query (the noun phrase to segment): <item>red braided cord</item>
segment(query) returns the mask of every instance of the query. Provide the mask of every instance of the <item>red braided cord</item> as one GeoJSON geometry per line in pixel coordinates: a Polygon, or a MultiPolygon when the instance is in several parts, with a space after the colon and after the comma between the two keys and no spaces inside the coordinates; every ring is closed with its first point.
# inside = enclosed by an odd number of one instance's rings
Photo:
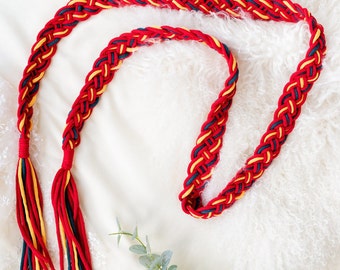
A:
{"type": "MultiPolygon", "coordinates": [[[[124,60],[130,56],[139,46],[151,45],[158,41],[162,41],[171,39],[180,40],[195,40],[206,44],[221,54],[228,61],[230,75],[225,83],[225,87],[222,91],[219,98],[216,102],[216,114],[225,115],[221,121],[226,121],[228,110],[231,104],[231,100],[235,93],[238,74],[237,64],[235,59],[227,47],[214,38],[204,34],[196,30],[189,30],[182,28],[173,28],[168,26],[164,26],[159,28],[152,27],[136,29],[129,33],[124,34],[110,41],[109,45],[101,52],[100,56],[94,63],[92,71],[87,75],[86,82],[79,95],[75,101],[69,114],[66,123],[66,127],[63,134],[63,142],[64,156],[63,167],[56,177],[53,185],[52,194],[54,194],[53,200],[53,204],[55,208],[57,220],[61,220],[58,224],[58,231],[64,230],[67,239],[78,240],[74,236],[74,230],[70,225],[70,219],[75,223],[76,218],[70,217],[65,209],[65,202],[59,194],[63,192],[69,183],[74,183],[69,171],[72,165],[73,151],[80,143],[80,133],[83,127],[84,123],[90,116],[100,97],[104,93],[107,84],[111,81],[124,60]],[[68,176],[68,183],[65,182],[65,172],[68,176]]],[[[79,252],[83,249],[89,253],[87,243],[75,243],[79,252]]],[[[78,215],[78,219],[83,223],[80,210],[76,204],[78,211],[73,215],[78,215]]],[[[77,231],[85,234],[85,228],[82,224],[77,231]]],[[[78,202],[78,195],[74,195],[71,201],[75,207],[74,199],[78,202]]],[[[88,258],[86,254],[78,253],[85,259],[88,258]]]]}
{"type": "MultiPolygon", "coordinates": [[[[323,29],[307,10],[289,0],[279,1],[268,0],[182,1],[157,1],[147,0],[131,1],[75,0],[59,10],[39,34],[23,76],[19,89],[18,128],[21,133],[17,179],[17,203],[18,223],[24,239],[24,245],[22,269],[54,269],[46,248],[46,240],[42,212],[42,202],[39,184],[29,157],[29,139],[34,105],[40,82],[55,52],[60,39],[70,34],[72,30],[78,23],[107,8],[125,5],[150,5],[162,8],[197,10],[207,13],[212,12],[226,12],[235,17],[239,17],[238,12],[239,8],[250,13],[256,19],[295,22],[302,20],[307,22],[311,33],[310,48],[284,88],[273,118],[254,153],[219,195],[203,206],[200,197],[206,182],[210,177],[212,169],[218,161],[228,110],[232,100],[222,102],[223,95],[219,97],[213,105],[192,153],[192,160],[188,168],[188,176],[184,183],[184,189],[180,196],[184,211],[196,217],[207,218],[218,215],[225,209],[231,206],[261,175],[279,153],[281,146],[293,128],[309,91],[319,76],[321,68],[321,62],[326,50],[323,29]]],[[[58,232],[66,234],[66,239],[58,239],[66,248],[72,269],[91,269],[91,264],[83,221],[80,211],[75,183],[70,173],[74,147],[80,143],[75,135],[80,132],[82,125],[73,120],[74,125],[79,130],[66,129],[64,133],[65,137],[63,146],[65,153],[62,169],[58,172],[53,187],[53,198],[56,214],[58,232]],[[67,187],[64,200],[59,200],[64,196],[59,193],[61,187],[67,187]],[[61,220],[71,222],[71,226],[59,227],[61,220]]],[[[103,85],[109,83],[100,79],[100,84],[94,82],[94,86],[103,85]]],[[[89,113],[83,120],[89,118],[89,113]]]]}

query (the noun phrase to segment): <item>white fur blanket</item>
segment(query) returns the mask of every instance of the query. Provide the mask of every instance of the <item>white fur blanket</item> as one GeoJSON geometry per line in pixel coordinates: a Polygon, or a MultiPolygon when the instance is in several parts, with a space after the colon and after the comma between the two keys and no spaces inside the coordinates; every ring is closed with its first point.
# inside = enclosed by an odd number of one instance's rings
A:
{"type": "MultiPolygon", "coordinates": [[[[209,220],[196,220],[182,212],[178,198],[185,177],[191,149],[212,102],[221,89],[227,74],[227,67],[221,56],[199,43],[171,41],[141,49],[125,62],[106,92],[82,132],[82,143],[76,152],[74,168],[95,269],[142,269],[136,256],[128,251],[129,242],[126,238],[118,248],[115,237],[108,234],[117,231],[115,220],[118,216],[124,229],[132,231],[137,224],[141,235],[148,235],[154,251],[172,250],[174,254],[172,261],[182,270],[280,270],[327,270],[340,270],[340,18],[340,0],[297,0],[301,5],[308,8],[325,28],[328,50],[321,76],[310,92],[294,131],[290,135],[279,156],[261,178],[243,198],[219,217],[209,220]]],[[[43,192],[45,218],[48,229],[48,245],[57,266],[57,248],[53,213],[50,198],[51,183],[62,159],[61,136],[67,113],[95,59],[111,38],[137,27],[160,25],[182,26],[201,30],[216,37],[228,45],[237,58],[240,69],[238,88],[230,114],[220,162],[204,195],[206,199],[211,198],[221,190],[252,153],[271,118],[283,86],[308,48],[308,29],[304,23],[295,24],[225,19],[192,12],[182,12],[145,7],[127,7],[106,11],[79,25],[70,36],[62,41],[50,67],[42,82],[35,111],[32,139],[32,156],[38,172],[43,192]]],[[[62,0],[0,1],[0,240],[0,269],[19,269],[21,240],[15,217],[15,172],[17,155],[16,107],[17,87],[37,33],[62,5],[67,4],[62,0]]]]}

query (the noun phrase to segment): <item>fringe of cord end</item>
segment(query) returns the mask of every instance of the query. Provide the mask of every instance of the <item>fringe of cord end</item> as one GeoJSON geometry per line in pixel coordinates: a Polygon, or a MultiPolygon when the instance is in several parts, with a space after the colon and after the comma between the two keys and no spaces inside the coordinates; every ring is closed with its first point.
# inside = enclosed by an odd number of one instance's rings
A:
{"type": "Polygon", "coordinates": [[[67,257],[68,269],[85,270],[92,269],[90,251],[87,239],[84,220],[79,205],[79,199],[75,181],[72,175],[71,171],[74,153],[74,149],[66,148],[64,151],[64,156],[62,166],[55,176],[52,187],[52,202],[54,209],[59,249],[59,257],[61,270],[64,270],[64,253],[67,257]]]}
{"type": "MultiPolygon", "coordinates": [[[[78,23],[108,8],[129,5],[148,5],[163,8],[200,11],[204,13],[217,12],[226,12],[234,17],[240,18],[238,11],[242,10],[252,15],[254,19],[291,22],[304,21],[308,24],[311,34],[308,51],[285,86],[272,120],[253,154],[216,198],[202,206],[201,194],[219,159],[219,151],[222,146],[222,137],[227,119],[227,112],[231,104],[232,93],[237,79],[236,72],[227,85],[231,88],[220,96],[212,106],[212,111],[203,125],[192,153],[192,160],[188,167],[188,176],[183,183],[183,190],[179,196],[184,212],[198,218],[209,218],[219,215],[243,195],[261,176],[278,154],[289,133],[293,130],[295,122],[299,115],[308,93],[319,76],[322,66],[322,60],[326,51],[323,29],[305,8],[288,0],[271,1],[267,0],[245,0],[213,2],[205,1],[160,1],[148,0],[141,2],[136,0],[112,1],[101,0],[93,1],[71,0],[68,5],[60,9],[39,33],[19,86],[18,127],[21,134],[17,175],[17,208],[18,224],[24,240],[21,269],[54,269],[46,247],[46,235],[43,223],[42,210],[42,197],[37,177],[29,156],[28,143],[32,123],[33,107],[39,88],[39,84],[55,53],[60,40],[69,35],[78,23]],[[223,101],[226,94],[227,100],[223,101]]],[[[60,250],[61,269],[63,269],[63,253],[67,254],[69,270],[92,269],[83,219],[79,206],[79,200],[74,179],[71,173],[71,164],[65,159],[63,164],[54,181],[52,193],[60,250]]],[[[87,115],[81,115],[82,121],[79,121],[77,113],[68,123],[69,128],[66,132],[66,141],[72,144],[72,151],[80,143],[79,135],[83,122],[89,117],[94,106],[98,103],[98,99],[105,89],[102,83],[111,81],[96,77],[96,72],[91,72],[86,79],[93,82],[87,93],[88,103],[71,107],[71,112],[77,112],[77,107],[87,111],[87,115]]],[[[93,69],[102,68],[102,76],[109,74],[108,65],[116,65],[131,54],[132,50],[120,55],[116,52],[106,65],[101,65],[103,58],[94,65],[93,69]]],[[[208,41],[214,45],[214,38],[208,41]]],[[[227,49],[225,53],[228,57],[230,53],[227,49]]],[[[119,49],[125,49],[125,45],[119,49]]]]}
{"type": "Polygon", "coordinates": [[[29,156],[29,138],[22,136],[19,141],[19,157],[16,175],[16,206],[17,220],[23,239],[23,245],[20,269],[54,269],[53,264],[48,252],[46,245],[46,232],[43,217],[43,204],[41,191],[35,170],[29,156]]]}

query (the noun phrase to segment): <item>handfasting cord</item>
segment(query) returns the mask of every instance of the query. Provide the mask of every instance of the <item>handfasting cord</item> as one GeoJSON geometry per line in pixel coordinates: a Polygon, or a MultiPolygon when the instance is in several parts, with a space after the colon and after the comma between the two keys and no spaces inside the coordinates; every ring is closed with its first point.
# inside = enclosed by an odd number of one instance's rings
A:
{"type": "Polygon", "coordinates": [[[30,159],[29,145],[33,108],[39,88],[39,84],[51,62],[52,57],[56,52],[59,41],[70,33],[77,24],[104,9],[129,5],[134,5],[200,11],[207,14],[213,12],[222,12],[238,18],[240,10],[247,12],[255,19],[291,22],[305,21],[308,25],[311,33],[308,51],[284,88],[272,120],[253,154],[216,198],[203,205],[201,195],[207,182],[211,176],[211,172],[218,162],[224,132],[232,97],[234,95],[238,72],[236,62],[227,47],[215,39],[198,31],[167,27],[138,29],[113,40],[97,60],[86,79],[86,83],[73,105],[67,120],[63,143],[64,157],[62,165],[54,180],[52,190],[52,202],[54,207],[60,252],[60,268],[64,270],[64,251],[68,257],[68,269],[92,269],[90,255],[83,218],[80,209],[76,185],[71,173],[74,150],[80,142],[80,132],[85,121],[90,115],[105,87],[112,79],[121,62],[140,46],[151,45],[148,38],[156,38],[159,42],[165,39],[192,40],[203,42],[220,53],[228,61],[230,76],[226,82],[225,87],[213,104],[192,152],[191,161],[188,167],[188,176],[184,182],[184,188],[179,197],[184,211],[195,217],[208,218],[219,215],[241,197],[261,175],[279,153],[282,145],[293,128],[310,89],[319,76],[322,66],[322,60],[326,50],[323,28],[307,10],[289,0],[226,0],[222,1],[198,0],[187,1],[153,0],[75,0],[59,10],[40,32],[29,59],[19,86],[18,128],[20,132],[19,147],[19,157],[16,180],[17,210],[17,220],[24,240],[21,269],[55,269],[47,248],[45,227],[43,217],[43,207],[41,191],[35,170],[30,159]]]}
{"type": "MultiPolygon", "coordinates": [[[[78,251],[80,258],[85,260],[89,257],[84,226],[78,204],[78,200],[74,181],[70,172],[72,165],[74,150],[80,143],[80,133],[83,127],[84,123],[90,116],[100,97],[104,93],[107,84],[111,81],[124,60],[130,56],[139,46],[149,45],[166,40],[193,40],[204,43],[218,52],[228,61],[230,75],[226,81],[225,86],[216,102],[216,114],[222,115],[227,110],[231,103],[231,99],[235,92],[238,75],[238,71],[235,59],[227,47],[214,38],[204,34],[196,30],[187,30],[183,28],[173,28],[168,26],[164,26],[159,28],[151,27],[137,29],[111,40],[107,48],[102,51],[99,58],[95,61],[92,71],[87,75],[86,82],[79,95],[75,101],[68,115],[66,122],[66,127],[63,134],[63,143],[64,157],[62,167],[57,174],[52,189],[53,199],[53,205],[55,209],[56,220],[61,220],[57,225],[59,240],[63,238],[63,231],[67,239],[71,239],[76,249],[70,252],[71,257],[75,257],[78,251]],[[76,237],[80,230],[82,237],[76,237]],[[86,253],[82,255],[82,249],[85,249],[86,253]],[[78,220],[81,224],[76,224],[78,220]],[[77,243],[77,239],[82,242],[77,243]],[[71,210],[75,208],[76,212],[71,210]]],[[[90,264],[84,268],[86,269],[90,268],[90,264]]],[[[61,245],[66,251],[65,244],[61,245]]]]}

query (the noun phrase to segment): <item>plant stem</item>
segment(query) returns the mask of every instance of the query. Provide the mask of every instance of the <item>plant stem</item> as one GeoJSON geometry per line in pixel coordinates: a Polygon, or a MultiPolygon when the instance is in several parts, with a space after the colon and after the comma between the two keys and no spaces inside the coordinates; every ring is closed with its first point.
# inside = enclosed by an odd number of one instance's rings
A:
{"type": "MultiPolygon", "coordinates": [[[[112,233],[109,235],[124,235],[128,236],[133,237],[133,234],[131,233],[126,232],[122,231],[123,232],[112,233]]],[[[136,239],[136,241],[140,243],[144,248],[148,248],[146,246],[138,236],[134,238],[136,239]]]]}

